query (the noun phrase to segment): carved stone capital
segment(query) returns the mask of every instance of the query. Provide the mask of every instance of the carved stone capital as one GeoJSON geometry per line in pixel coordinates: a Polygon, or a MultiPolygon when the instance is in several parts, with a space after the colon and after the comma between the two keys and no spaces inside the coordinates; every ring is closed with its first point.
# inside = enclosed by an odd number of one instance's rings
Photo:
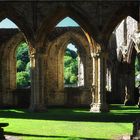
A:
{"type": "Polygon", "coordinates": [[[92,53],[92,57],[96,59],[100,58],[102,54],[102,52],[100,51],[98,52],[96,52],[92,53]]]}
{"type": "Polygon", "coordinates": [[[36,52],[37,51],[33,48],[30,48],[30,58],[35,58],[36,52]]]}

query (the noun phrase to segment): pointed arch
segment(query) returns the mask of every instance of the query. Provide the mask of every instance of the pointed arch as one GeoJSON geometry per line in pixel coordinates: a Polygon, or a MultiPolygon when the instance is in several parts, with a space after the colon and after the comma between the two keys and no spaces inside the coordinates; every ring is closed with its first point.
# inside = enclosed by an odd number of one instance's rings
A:
{"type": "MultiPolygon", "coordinates": [[[[2,103],[5,105],[14,105],[13,98],[13,96],[12,91],[16,89],[16,60],[15,53],[16,49],[20,42],[25,41],[25,39],[23,33],[18,31],[17,29],[13,29],[9,30],[10,29],[4,29],[5,33],[13,32],[13,33],[8,40],[5,41],[1,46],[0,50],[1,58],[0,62],[1,70],[1,75],[2,75],[0,83],[2,88],[1,95],[0,95],[2,98],[2,103]]],[[[8,37],[8,34],[7,35],[8,37]]]]}
{"type": "MultiPolygon", "coordinates": [[[[57,88],[63,90],[64,86],[63,81],[63,63],[63,59],[67,45],[70,43],[74,43],[79,51],[79,55],[83,63],[84,73],[84,84],[85,82],[84,86],[87,87],[92,83],[89,82],[92,82],[92,79],[89,80],[88,77],[93,78],[88,75],[88,74],[92,73],[92,63],[90,57],[91,59],[90,49],[88,41],[82,32],[78,32],[72,28],[68,28],[70,29],[65,32],[64,34],[63,30],[57,37],[51,38],[52,39],[50,43],[49,45],[48,43],[47,54],[47,58],[48,62],[47,67],[48,67],[50,72],[48,72],[48,77],[51,77],[52,72],[56,70],[56,72],[53,72],[58,76],[52,76],[56,78],[56,79],[52,81],[57,83],[56,85],[59,87],[57,88]],[[55,69],[54,66],[52,67],[51,67],[53,62],[54,65],[55,63],[55,69]],[[90,69],[88,69],[87,65],[89,65],[90,63],[90,69]],[[60,63],[57,63],[58,62],[60,63]]],[[[50,78],[48,78],[49,80],[50,87],[52,86],[50,80],[50,78]]],[[[53,87],[54,85],[54,83],[53,82],[53,87]]]]}
{"type": "Polygon", "coordinates": [[[136,46],[135,42],[131,39],[130,43],[129,43],[127,57],[127,61],[129,64],[133,62],[134,60],[135,62],[136,53],[139,53],[136,47],[136,46]]]}
{"type": "Polygon", "coordinates": [[[139,6],[138,2],[134,2],[136,3],[131,3],[128,5],[122,6],[115,11],[111,16],[109,21],[107,22],[106,23],[104,27],[102,35],[103,34],[104,34],[106,39],[106,40],[110,40],[109,39],[112,33],[120,22],[128,16],[129,16],[133,18],[138,21],[139,19],[139,8],[138,4],[139,6]]]}
{"type": "MultiPolygon", "coordinates": [[[[70,17],[71,18],[78,23],[81,27],[83,31],[86,36],[87,37],[92,38],[92,36],[93,34],[95,38],[96,36],[98,32],[98,31],[97,27],[91,26],[90,23],[86,17],[86,13],[83,12],[85,11],[80,10],[73,6],[74,7],[69,6],[65,6],[60,8],[57,7],[55,11],[51,14],[45,18],[40,27],[38,30],[37,38],[37,42],[43,43],[41,45],[41,46],[45,46],[44,45],[47,39],[47,37],[57,24],[66,17],[70,17]]],[[[96,38],[95,39],[96,41],[96,38]]]]}
{"type": "Polygon", "coordinates": [[[30,25],[26,19],[26,18],[23,13],[11,5],[5,4],[1,4],[0,7],[0,21],[1,21],[6,18],[10,19],[12,22],[16,24],[23,33],[26,38],[28,41],[32,41],[33,34],[32,27],[31,29],[30,25]]]}

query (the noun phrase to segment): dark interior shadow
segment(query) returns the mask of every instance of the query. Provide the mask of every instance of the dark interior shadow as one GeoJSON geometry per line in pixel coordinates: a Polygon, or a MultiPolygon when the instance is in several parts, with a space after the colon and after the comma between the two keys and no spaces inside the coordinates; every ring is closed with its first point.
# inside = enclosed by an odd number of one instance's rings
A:
{"type": "MultiPolygon", "coordinates": [[[[69,139],[67,138],[77,139],[78,138],[82,140],[96,140],[96,138],[88,138],[80,137],[76,137],[62,136],[58,136],[44,135],[38,135],[30,134],[18,133],[10,132],[6,131],[5,134],[6,135],[19,136],[23,136],[32,137],[45,138],[65,138],[69,139]]],[[[106,139],[102,139],[98,138],[98,140],[108,140],[106,139]]]]}
{"type": "Polygon", "coordinates": [[[48,111],[46,112],[38,112],[34,113],[32,112],[28,112],[28,110],[22,109],[15,109],[17,110],[11,109],[1,109],[0,112],[0,118],[12,118],[29,119],[46,120],[52,120],[69,121],[76,121],[81,122],[79,121],[90,122],[120,122],[125,123],[127,122],[132,123],[136,118],[140,117],[140,109],[138,108],[133,109],[132,108],[133,107],[124,108],[126,107],[122,108],[117,106],[116,107],[112,107],[112,109],[115,109],[114,114],[113,112],[103,113],[93,113],[89,112],[89,109],[79,109],[62,108],[58,108],[48,109],[48,111]],[[125,109],[126,111],[115,111],[118,110],[124,110],[125,109]],[[129,110],[128,112],[127,110],[129,108],[129,110]],[[132,109],[132,111],[131,113],[131,109],[132,109]]]}

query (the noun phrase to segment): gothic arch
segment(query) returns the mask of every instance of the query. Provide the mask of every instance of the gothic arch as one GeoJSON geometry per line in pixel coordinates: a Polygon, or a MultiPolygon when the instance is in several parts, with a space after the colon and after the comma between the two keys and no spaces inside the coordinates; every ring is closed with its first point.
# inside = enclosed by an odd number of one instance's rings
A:
{"type": "MultiPolygon", "coordinates": [[[[83,66],[82,66],[84,71],[83,72],[78,71],[79,74],[80,72],[83,76],[82,75],[84,84],[83,86],[86,87],[92,83],[88,82],[87,75],[88,75],[87,70],[87,66],[88,68],[87,60],[88,62],[91,55],[90,54],[90,48],[89,48],[87,40],[83,39],[84,36],[77,36],[73,34],[75,33],[69,33],[65,36],[67,37],[64,43],[62,43],[62,47],[61,47],[58,55],[59,55],[60,60],[65,60],[63,59],[65,52],[66,48],[69,43],[73,43],[77,49],[79,51],[77,51],[79,56],[79,60],[80,60],[83,66]]],[[[60,36],[60,40],[62,40],[61,38],[60,36]]]]}
{"type": "Polygon", "coordinates": [[[8,105],[13,105],[13,101],[12,100],[13,96],[12,96],[11,92],[16,89],[16,60],[15,53],[16,49],[20,42],[25,41],[25,40],[24,36],[22,32],[19,32],[17,33],[8,41],[2,45],[3,49],[2,47],[3,51],[2,50],[3,55],[1,60],[2,76],[2,82],[3,80],[2,85],[3,83],[2,88],[2,94],[1,92],[3,99],[3,104],[8,105]]]}
{"type": "Polygon", "coordinates": [[[60,21],[66,17],[69,17],[75,20],[81,27],[84,33],[89,40],[92,38],[92,34],[93,35],[95,36],[95,40],[96,40],[96,36],[98,32],[98,31],[97,27],[92,26],[88,23],[90,23],[86,17],[86,13],[83,12],[85,11],[78,9],[78,11],[76,6],[70,7],[72,6],[63,6],[60,8],[61,7],[56,7],[56,9],[48,16],[46,16],[46,17],[42,23],[38,31],[37,40],[37,42],[42,42],[41,46],[43,47],[47,39],[47,35],[48,37],[51,33],[51,32],[60,21]]]}
{"type": "MultiPolygon", "coordinates": [[[[65,95],[64,94],[64,64],[63,60],[64,62],[63,56],[64,58],[65,50],[66,48],[69,43],[73,43],[77,46],[76,48],[78,49],[78,45],[81,52],[79,53],[82,61],[85,61],[83,62],[84,66],[84,77],[85,83],[84,88],[89,88],[92,82],[92,78],[91,80],[89,74],[92,73],[92,65],[90,54],[90,48],[88,42],[86,38],[82,33],[83,32],[76,32],[75,30],[71,29],[70,29],[65,32],[66,33],[59,34],[59,36],[55,37],[51,40],[50,44],[48,44],[46,45],[50,47],[47,47],[47,57],[48,63],[47,68],[48,70],[46,76],[49,82],[46,82],[48,87],[47,89],[50,88],[49,93],[48,93],[50,97],[49,98],[49,103],[54,103],[54,105],[57,101],[56,102],[54,98],[56,98],[56,100],[58,96],[67,96],[65,95]],[[91,67],[90,68],[88,67],[89,63],[91,67]],[[53,64],[53,67],[50,66],[53,64]],[[54,79],[50,78],[53,77],[54,77],[54,79]],[[51,98],[53,95],[53,99],[51,98]]],[[[86,96],[88,97],[87,98],[91,95],[90,94],[86,96]]]]}
{"type": "Polygon", "coordinates": [[[9,19],[17,25],[23,33],[26,38],[29,42],[33,40],[32,36],[33,37],[34,37],[33,34],[33,32],[30,26],[30,25],[26,19],[23,13],[14,7],[10,5],[6,4],[1,4],[0,7],[0,21],[6,18],[7,18],[9,19]]]}
{"type": "Polygon", "coordinates": [[[103,30],[103,34],[105,35],[106,40],[109,40],[109,38],[114,30],[120,22],[128,16],[132,17],[133,18],[138,21],[139,17],[139,9],[138,5],[140,5],[136,2],[137,3],[130,3],[130,4],[126,6],[126,5],[119,8],[112,14],[111,13],[111,18],[110,16],[109,21],[107,21],[105,25],[103,30]]]}
{"type": "Polygon", "coordinates": [[[136,53],[140,53],[137,51],[139,51],[136,47],[136,46],[135,42],[131,39],[130,43],[129,43],[127,57],[127,61],[130,65],[131,62],[132,64],[136,56],[136,53]]]}

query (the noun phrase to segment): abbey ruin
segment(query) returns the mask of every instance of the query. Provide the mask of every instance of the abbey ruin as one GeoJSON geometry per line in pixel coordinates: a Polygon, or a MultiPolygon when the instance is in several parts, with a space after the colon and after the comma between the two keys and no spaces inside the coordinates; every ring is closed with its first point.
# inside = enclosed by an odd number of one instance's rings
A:
{"type": "Polygon", "coordinates": [[[44,1],[39,0],[22,2],[18,0],[14,2],[6,1],[0,2],[0,21],[7,17],[14,22],[21,30],[13,29],[0,29],[0,106],[16,106],[18,98],[12,93],[16,88],[16,64],[15,51],[19,43],[23,41],[27,42],[29,46],[31,69],[31,89],[29,105],[29,109],[32,111],[40,111],[47,110],[48,106],[89,106],[91,112],[98,112],[109,111],[108,103],[124,103],[128,102],[131,104],[136,104],[134,92],[135,88],[135,59],[137,55],[139,58],[140,48],[140,4],[138,0],[130,1],[98,1],[100,0],[92,1],[80,1],[76,0],[70,1],[52,1],[48,0],[44,1]],[[73,87],[64,87],[64,59],[63,59],[66,47],[70,42],[74,44],[78,51],[79,60],[78,79],[78,86],[73,88],[73,87]],[[76,21],[81,27],[56,27],[57,24],[66,17],[69,17],[76,21]]]}

